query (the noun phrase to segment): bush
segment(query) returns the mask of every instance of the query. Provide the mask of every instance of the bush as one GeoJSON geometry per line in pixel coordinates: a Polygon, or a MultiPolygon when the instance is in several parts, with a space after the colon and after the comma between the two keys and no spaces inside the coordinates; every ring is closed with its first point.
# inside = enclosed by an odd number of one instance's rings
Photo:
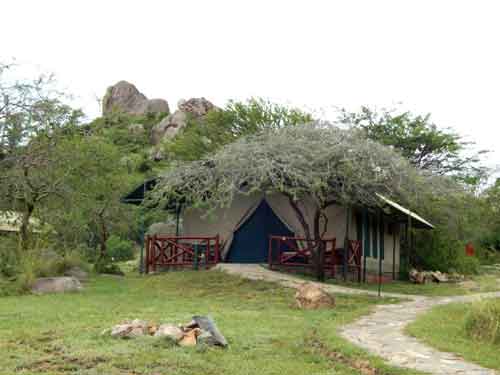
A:
{"type": "Polygon", "coordinates": [[[117,236],[113,235],[106,241],[107,251],[106,257],[113,261],[125,261],[134,259],[134,249],[133,242],[128,240],[124,240],[117,236]]]}
{"type": "Polygon", "coordinates": [[[0,235],[0,277],[3,276],[9,278],[15,275],[18,264],[18,253],[19,253],[17,237],[8,235],[0,235]]]}
{"type": "Polygon", "coordinates": [[[417,252],[417,267],[427,270],[438,270],[444,272],[449,272],[453,270],[460,273],[469,275],[479,273],[480,263],[476,257],[468,257],[465,253],[465,243],[453,238],[444,230],[436,229],[432,231],[420,232],[417,237],[418,239],[416,248],[417,252]]]}
{"type": "Polygon", "coordinates": [[[104,274],[119,275],[123,277],[124,273],[117,264],[113,263],[106,259],[101,259],[95,263],[94,268],[95,272],[100,274],[104,274]]]}
{"type": "Polygon", "coordinates": [[[495,344],[500,344],[500,300],[483,300],[472,305],[471,309],[466,316],[465,323],[465,330],[468,336],[475,340],[495,344]]]}

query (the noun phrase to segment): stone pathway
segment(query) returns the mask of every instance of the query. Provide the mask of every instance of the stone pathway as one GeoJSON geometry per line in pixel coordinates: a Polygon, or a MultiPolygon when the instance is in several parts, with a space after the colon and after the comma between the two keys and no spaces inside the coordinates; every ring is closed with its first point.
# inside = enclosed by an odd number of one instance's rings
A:
{"type": "MultiPolygon", "coordinates": [[[[473,295],[437,298],[389,293],[381,293],[385,297],[393,297],[411,299],[411,301],[388,305],[377,305],[372,313],[342,328],[340,334],[346,339],[373,354],[383,358],[392,365],[426,372],[430,374],[449,375],[463,374],[488,375],[499,374],[495,371],[467,362],[456,354],[441,352],[426,345],[413,338],[404,334],[404,328],[420,314],[425,312],[438,305],[456,302],[468,302],[481,298],[500,298],[500,292],[492,292],[473,295]]],[[[296,288],[305,281],[293,275],[274,272],[258,265],[242,264],[220,264],[215,268],[232,274],[255,280],[262,280],[275,282],[287,287],[296,288]]],[[[361,290],[339,286],[316,283],[329,293],[360,294],[376,295],[376,292],[361,290]]]]}

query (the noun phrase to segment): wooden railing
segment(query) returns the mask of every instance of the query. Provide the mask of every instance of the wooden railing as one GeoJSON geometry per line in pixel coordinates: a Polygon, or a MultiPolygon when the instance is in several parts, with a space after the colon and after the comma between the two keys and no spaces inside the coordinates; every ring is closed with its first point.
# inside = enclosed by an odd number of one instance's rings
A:
{"type": "MultiPolygon", "coordinates": [[[[268,262],[271,269],[280,267],[285,268],[291,268],[295,267],[310,268],[314,268],[314,261],[313,257],[317,247],[317,241],[313,240],[308,242],[304,237],[269,236],[268,262]]],[[[362,252],[361,241],[357,240],[352,240],[348,241],[348,249],[346,262],[344,264],[344,253],[343,249],[336,249],[336,238],[322,239],[325,250],[325,256],[324,265],[325,273],[332,277],[336,277],[336,267],[342,268],[345,265],[347,273],[355,273],[359,282],[361,279],[361,267],[362,252]]]]}
{"type": "Polygon", "coordinates": [[[147,236],[145,241],[146,247],[145,268],[145,272],[156,271],[159,267],[163,268],[174,267],[191,267],[195,269],[202,267],[208,268],[218,263],[220,259],[220,240],[218,235],[213,237],[194,237],[157,235],[147,236]]]}
{"type": "MultiPolygon", "coordinates": [[[[302,237],[272,236],[269,237],[268,260],[269,266],[272,270],[275,267],[295,267],[310,268],[314,267],[313,255],[318,245],[317,241],[313,240],[309,241],[302,237]]],[[[322,239],[323,245],[325,249],[325,258],[324,267],[326,272],[329,272],[333,278],[335,275],[335,254],[336,238],[322,239]]]]}

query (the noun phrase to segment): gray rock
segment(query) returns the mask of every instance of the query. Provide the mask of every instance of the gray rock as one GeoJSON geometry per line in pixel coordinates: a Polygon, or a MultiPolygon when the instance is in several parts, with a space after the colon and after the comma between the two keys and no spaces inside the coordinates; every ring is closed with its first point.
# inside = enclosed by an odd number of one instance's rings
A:
{"type": "Polygon", "coordinates": [[[66,271],[65,271],[64,275],[78,279],[80,282],[84,282],[88,281],[89,277],[89,273],[79,267],[73,267],[66,271]]]}
{"type": "Polygon", "coordinates": [[[148,322],[136,319],[135,320],[121,324],[113,326],[110,333],[111,336],[117,338],[132,338],[148,334],[148,322]]]}
{"type": "Polygon", "coordinates": [[[54,293],[77,292],[83,289],[83,288],[79,280],[74,277],[51,277],[47,278],[41,278],[37,279],[32,287],[32,292],[36,294],[54,293]]]}
{"type": "Polygon", "coordinates": [[[199,119],[204,117],[210,110],[216,109],[216,107],[209,101],[204,98],[190,98],[192,99],[179,101],[178,110],[166,117],[156,125],[153,128],[151,138],[152,145],[159,145],[163,139],[171,139],[187,125],[189,118],[199,119]]]}
{"type": "Polygon", "coordinates": [[[143,115],[149,113],[169,113],[168,101],[161,99],[152,99],[150,100],[143,94],[132,84],[126,81],[121,81],[116,84],[108,88],[102,102],[103,115],[104,115],[114,112],[122,112],[135,115],[143,115]]]}
{"type": "Polygon", "coordinates": [[[226,339],[219,330],[213,319],[209,316],[193,316],[193,320],[198,326],[201,330],[200,335],[206,332],[210,334],[211,337],[210,340],[206,334],[203,340],[208,343],[207,341],[211,342],[211,345],[216,345],[224,347],[227,347],[228,343],[226,339]]]}
{"type": "Polygon", "coordinates": [[[157,329],[154,335],[156,337],[167,337],[175,341],[176,342],[180,341],[184,336],[184,332],[178,327],[174,325],[170,324],[161,324],[157,329]]]}

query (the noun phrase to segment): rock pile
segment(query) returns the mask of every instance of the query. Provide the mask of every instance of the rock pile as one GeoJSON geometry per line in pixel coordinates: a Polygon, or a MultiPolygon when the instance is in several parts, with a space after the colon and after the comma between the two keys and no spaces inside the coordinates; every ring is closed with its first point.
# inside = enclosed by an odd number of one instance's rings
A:
{"type": "Polygon", "coordinates": [[[409,272],[409,278],[413,283],[420,284],[424,284],[430,282],[444,283],[451,282],[459,282],[464,280],[464,276],[454,272],[452,273],[443,273],[439,271],[419,271],[416,269],[411,269],[409,272]]]}
{"type": "Polygon", "coordinates": [[[153,145],[157,145],[164,139],[171,139],[182,129],[186,126],[190,118],[199,119],[206,115],[211,110],[217,108],[209,101],[203,97],[201,98],[192,98],[188,100],[183,100],[179,101],[177,110],[165,118],[153,128],[151,141],[153,145]]]}
{"type": "Polygon", "coordinates": [[[193,316],[192,321],[184,325],[164,324],[156,325],[143,320],[136,319],[113,326],[111,329],[105,330],[102,334],[117,338],[130,339],[141,336],[146,336],[163,337],[168,339],[180,346],[194,346],[203,344],[217,346],[226,347],[228,344],[224,336],[221,334],[212,318],[203,316],[193,316]]]}
{"type": "Polygon", "coordinates": [[[299,287],[295,295],[295,298],[297,306],[302,309],[312,309],[327,308],[331,308],[335,306],[335,301],[334,297],[327,293],[318,286],[312,283],[306,283],[299,287]]]}

